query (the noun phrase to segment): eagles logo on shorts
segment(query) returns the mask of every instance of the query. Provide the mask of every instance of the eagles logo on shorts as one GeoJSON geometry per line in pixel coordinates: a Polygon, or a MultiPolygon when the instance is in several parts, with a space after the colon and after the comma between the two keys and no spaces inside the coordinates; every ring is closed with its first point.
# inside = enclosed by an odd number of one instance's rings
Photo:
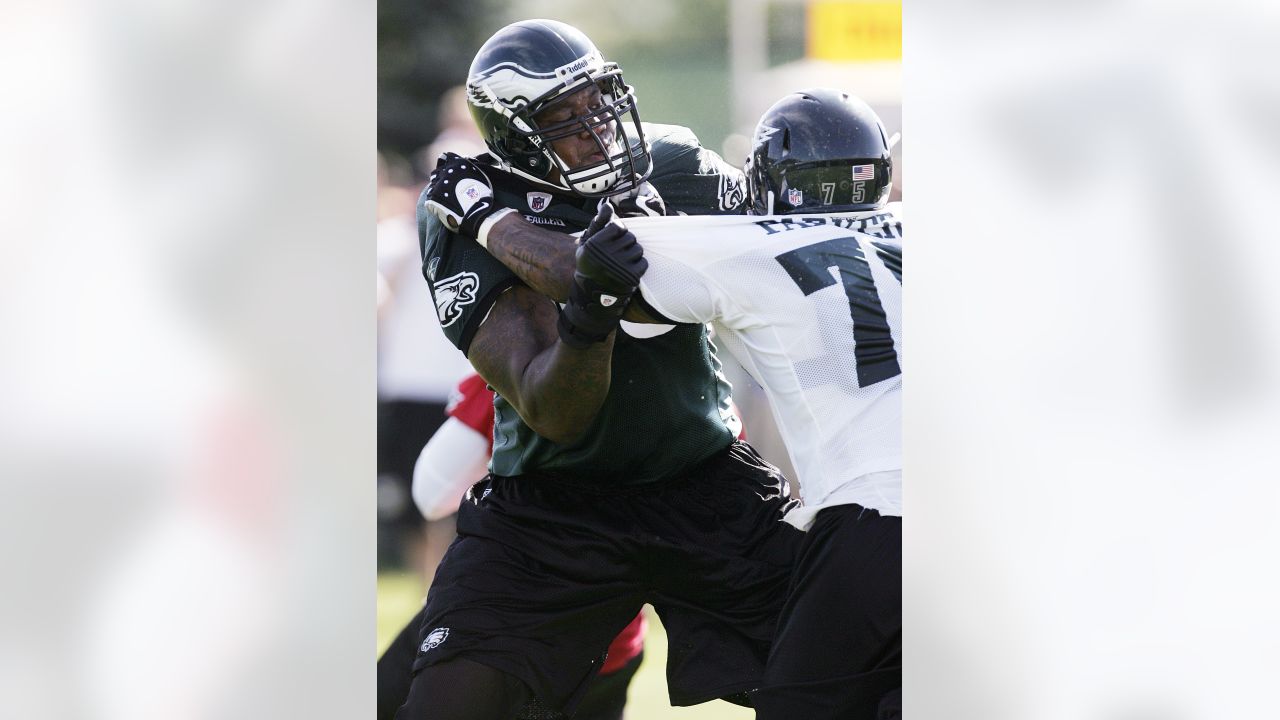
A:
{"type": "Polygon", "coordinates": [[[436,304],[439,321],[443,327],[449,326],[461,316],[463,307],[476,301],[476,294],[479,284],[479,276],[471,272],[463,272],[435,283],[432,287],[434,299],[436,304]]]}
{"type": "Polygon", "coordinates": [[[426,637],[420,647],[420,651],[425,652],[430,650],[442,644],[447,638],[449,634],[449,628],[445,627],[433,629],[426,637]]]}

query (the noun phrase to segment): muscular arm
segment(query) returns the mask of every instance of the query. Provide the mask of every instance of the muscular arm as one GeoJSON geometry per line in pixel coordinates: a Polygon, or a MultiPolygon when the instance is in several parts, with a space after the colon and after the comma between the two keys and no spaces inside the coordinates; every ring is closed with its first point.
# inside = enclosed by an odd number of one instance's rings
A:
{"type": "MultiPolygon", "coordinates": [[[[515,287],[500,296],[475,334],[469,349],[468,358],[481,377],[516,408],[522,418],[538,434],[559,444],[568,444],[580,437],[596,416],[609,390],[613,337],[583,349],[572,348],[560,340],[556,329],[557,310],[554,304],[526,287],[515,287]]],[[[570,254],[570,278],[573,265],[570,254]]]]}
{"type": "MultiPolygon", "coordinates": [[[[562,233],[543,229],[526,221],[516,213],[511,213],[494,224],[487,234],[487,251],[539,293],[563,303],[568,297],[575,269],[576,239],[562,233]]],[[[642,323],[658,323],[633,302],[623,316],[625,320],[642,323]]]]}

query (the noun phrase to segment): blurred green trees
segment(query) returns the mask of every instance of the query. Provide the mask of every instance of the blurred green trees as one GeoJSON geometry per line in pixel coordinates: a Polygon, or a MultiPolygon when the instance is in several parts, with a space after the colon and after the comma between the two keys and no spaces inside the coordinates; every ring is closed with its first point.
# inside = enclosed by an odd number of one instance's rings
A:
{"type": "MultiPolygon", "coordinates": [[[[731,102],[728,60],[728,0],[685,2],[681,0],[646,0],[642,2],[594,0],[380,0],[378,22],[378,143],[381,150],[407,155],[432,139],[436,132],[436,102],[445,89],[463,82],[473,54],[488,36],[505,24],[522,19],[544,17],[573,24],[591,37],[606,57],[621,63],[627,81],[636,87],[643,119],[650,121],[682,124],[693,128],[707,147],[719,150],[721,141],[731,131],[731,102]]],[[[803,5],[786,4],[771,17],[771,24],[783,30],[779,38],[770,32],[770,56],[788,58],[802,52],[801,39],[794,35],[803,19],[803,5]],[[772,47],[780,39],[782,48],[772,47]]]]}
{"type": "Polygon", "coordinates": [[[440,95],[449,88],[465,81],[467,69],[475,52],[487,37],[505,22],[499,12],[509,4],[500,0],[379,0],[377,21],[378,75],[377,79],[378,99],[377,117],[379,150],[407,156],[434,138],[437,131],[437,108],[440,95]]]}

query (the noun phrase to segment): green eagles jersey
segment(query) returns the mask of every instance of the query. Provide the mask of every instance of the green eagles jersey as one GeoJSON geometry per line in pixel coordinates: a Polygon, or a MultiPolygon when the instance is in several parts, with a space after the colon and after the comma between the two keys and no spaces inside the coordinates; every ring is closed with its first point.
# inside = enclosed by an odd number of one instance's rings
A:
{"type": "MultiPolygon", "coordinates": [[[[676,476],[725,447],[738,432],[738,420],[729,416],[729,388],[704,325],[641,325],[623,322],[615,340],[609,393],[593,424],[575,444],[559,445],[536,434],[502,396],[496,396],[493,452],[490,471],[507,477],[536,471],[600,483],[639,484],[676,476]]],[[[425,273],[445,335],[465,354],[473,336],[499,294],[522,281],[472,240],[449,232],[419,202],[418,219],[425,273]]],[[[653,150],[654,170],[649,180],[666,201],[669,213],[698,214],[742,213],[746,206],[743,174],[700,145],[690,130],[677,126],[646,124],[644,130],[653,150]]],[[[490,159],[482,155],[499,206],[514,208],[529,222],[564,233],[581,232],[594,216],[598,200],[558,193],[493,167],[490,159]]]]}

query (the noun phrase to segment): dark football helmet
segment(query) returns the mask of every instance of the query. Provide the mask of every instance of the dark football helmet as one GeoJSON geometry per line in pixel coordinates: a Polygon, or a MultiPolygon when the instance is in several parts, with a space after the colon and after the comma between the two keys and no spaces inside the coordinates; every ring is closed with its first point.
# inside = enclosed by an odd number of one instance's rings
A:
{"type": "Polygon", "coordinates": [[[471,64],[467,84],[469,107],[489,150],[515,173],[533,181],[588,197],[613,195],[636,188],[651,173],[651,160],[638,115],[634,90],[624,82],[618,64],[605,61],[596,47],[585,35],[570,25],[550,20],[527,20],[505,26],[484,43],[471,64]],[[601,91],[601,101],[588,112],[542,126],[534,119],[541,111],[593,84],[601,91]],[[604,160],[574,169],[554,151],[551,142],[585,132],[594,139],[604,160]]]}
{"type": "Polygon", "coordinates": [[[756,127],[751,150],[744,167],[752,214],[824,213],[878,209],[884,204],[891,190],[892,168],[889,143],[882,122],[870,106],[857,97],[835,89],[819,88],[788,94],[764,113],[756,127]]]}

